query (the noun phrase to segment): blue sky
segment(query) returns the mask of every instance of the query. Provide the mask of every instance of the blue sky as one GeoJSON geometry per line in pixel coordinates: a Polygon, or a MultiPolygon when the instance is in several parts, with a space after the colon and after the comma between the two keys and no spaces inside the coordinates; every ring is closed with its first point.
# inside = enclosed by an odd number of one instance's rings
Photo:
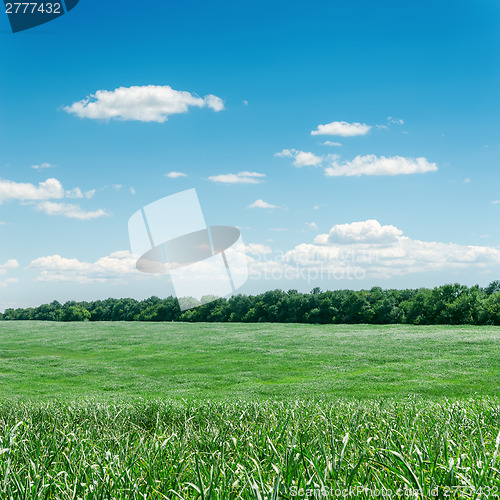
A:
{"type": "Polygon", "coordinates": [[[497,2],[292,1],[186,2],[102,2],[83,0],[70,13],[40,27],[12,35],[6,14],[0,20],[0,308],[35,305],[45,302],[127,296],[140,298],[174,293],[167,277],[149,278],[133,273],[126,222],[135,211],[160,198],[190,188],[196,188],[208,224],[240,226],[249,253],[251,277],[241,291],[248,294],[274,288],[309,290],[313,288],[415,287],[454,282],[485,285],[500,274],[500,140],[500,7],[497,2]],[[184,177],[167,177],[170,172],[184,173],[184,177]]]}

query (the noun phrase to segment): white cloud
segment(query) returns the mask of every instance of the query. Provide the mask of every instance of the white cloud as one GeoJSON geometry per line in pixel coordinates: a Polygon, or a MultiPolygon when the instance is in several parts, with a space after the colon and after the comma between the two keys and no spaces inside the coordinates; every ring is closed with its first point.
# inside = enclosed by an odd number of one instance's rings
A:
{"type": "Polygon", "coordinates": [[[39,165],[33,165],[31,168],[38,170],[43,169],[49,168],[53,168],[55,166],[49,163],[44,162],[39,165]]]}
{"type": "Polygon", "coordinates": [[[110,119],[165,123],[170,115],[182,113],[186,113],[190,107],[209,108],[215,111],[220,111],[224,109],[223,100],[216,96],[209,94],[204,97],[200,97],[185,91],[177,91],[168,86],[149,85],[145,86],[121,87],[112,91],[100,90],[85,99],[62,108],[67,112],[82,118],[89,118],[109,121],[110,119]]]}
{"type": "Polygon", "coordinates": [[[339,147],[343,145],[339,142],[325,141],[320,145],[335,147],[339,147]]]}
{"type": "Polygon", "coordinates": [[[462,245],[432,241],[421,241],[404,236],[401,230],[391,225],[384,226],[374,219],[365,221],[333,226],[329,233],[316,236],[313,243],[303,243],[282,254],[278,260],[267,260],[253,261],[251,265],[251,274],[272,277],[285,276],[289,279],[307,276],[326,279],[336,278],[341,279],[387,278],[422,272],[455,271],[473,268],[479,272],[488,270],[494,265],[500,266],[500,249],[495,247],[462,245]]]}
{"type": "Polygon", "coordinates": [[[262,200],[263,199],[258,199],[250,205],[249,206],[248,208],[257,208],[274,209],[278,207],[276,206],[271,204],[262,200]]]}
{"type": "Polygon", "coordinates": [[[60,182],[54,178],[50,178],[36,185],[29,183],[20,183],[12,181],[0,179],[0,205],[3,201],[10,200],[17,200],[29,205],[34,205],[36,209],[49,215],[61,215],[70,218],[74,218],[82,220],[87,220],[109,215],[106,211],[100,209],[96,211],[85,211],[81,209],[79,205],[55,202],[47,200],[66,198],[73,199],[92,198],[96,192],[95,188],[82,194],[81,188],[76,187],[70,190],[65,190],[60,182]]]}
{"type": "Polygon", "coordinates": [[[83,198],[83,194],[80,188],[76,187],[75,189],[69,190],[66,191],[66,197],[69,198],[74,198],[78,199],[83,198]]]}
{"type": "Polygon", "coordinates": [[[134,195],[136,194],[136,191],[134,187],[130,187],[130,192],[133,196],[134,195]]]}
{"type": "Polygon", "coordinates": [[[276,157],[286,157],[294,159],[293,163],[295,167],[313,166],[317,166],[321,164],[324,159],[310,152],[306,152],[294,149],[285,149],[280,152],[275,154],[276,157]]]}
{"type": "Polygon", "coordinates": [[[465,178],[467,179],[464,179],[463,183],[466,184],[467,184],[471,183],[471,179],[469,178],[465,178]]]}
{"type": "Polygon", "coordinates": [[[437,167],[435,163],[429,162],[426,158],[422,157],[414,159],[399,156],[389,157],[369,155],[355,157],[352,161],[348,161],[341,164],[334,161],[331,166],[325,169],[326,176],[355,176],[368,175],[377,176],[386,175],[391,176],[398,175],[423,173],[437,171],[437,167]]]}
{"type": "Polygon", "coordinates": [[[306,222],[306,226],[310,229],[312,230],[316,230],[318,229],[318,225],[314,222],[306,222]]]}
{"type": "Polygon", "coordinates": [[[333,226],[328,234],[322,234],[317,236],[314,241],[317,244],[351,244],[355,243],[374,244],[389,244],[394,242],[404,233],[394,226],[390,225],[383,226],[376,220],[366,220],[366,221],[341,224],[333,226]]]}
{"type": "Polygon", "coordinates": [[[80,206],[75,204],[68,204],[47,201],[37,204],[36,209],[49,215],[55,215],[82,220],[88,220],[110,215],[109,213],[102,209],[94,211],[83,211],[80,206]]]}
{"type": "Polygon", "coordinates": [[[61,184],[57,179],[50,178],[45,181],[40,183],[36,186],[30,183],[19,183],[12,181],[0,179],[0,204],[6,200],[17,200],[21,201],[53,199],[64,198],[65,192],[61,184]]]}
{"type": "Polygon", "coordinates": [[[213,182],[232,184],[237,184],[241,183],[246,184],[255,184],[263,182],[263,181],[266,176],[265,174],[254,172],[243,171],[236,174],[228,173],[230,174],[224,174],[213,176],[208,177],[209,180],[213,182]]]}
{"type": "Polygon", "coordinates": [[[365,124],[354,122],[355,123],[350,123],[343,121],[335,121],[328,124],[319,125],[316,130],[311,131],[311,135],[330,135],[346,137],[359,136],[366,135],[372,128],[372,126],[365,124]]]}
{"type": "Polygon", "coordinates": [[[500,204],[500,200],[496,200],[492,201],[492,204],[495,205],[500,204]]]}
{"type": "Polygon", "coordinates": [[[173,171],[166,174],[165,175],[166,177],[174,179],[176,178],[187,177],[187,174],[185,173],[174,171],[173,171]]]}
{"type": "Polygon", "coordinates": [[[40,271],[37,281],[48,282],[68,282],[84,284],[93,283],[102,283],[110,281],[123,281],[124,278],[136,276],[139,277],[143,274],[136,270],[136,259],[127,251],[117,251],[108,256],[100,258],[95,262],[82,262],[75,258],[70,259],[55,255],[39,258],[34,260],[29,264],[28,269],[40,271]]]}

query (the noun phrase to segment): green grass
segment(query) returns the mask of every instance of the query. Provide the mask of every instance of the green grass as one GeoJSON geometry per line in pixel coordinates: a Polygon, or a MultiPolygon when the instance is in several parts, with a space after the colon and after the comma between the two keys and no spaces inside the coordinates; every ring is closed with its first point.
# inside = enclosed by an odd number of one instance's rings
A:
{"type": "Polygon", "coordinates": [[[335,490],[353,491],[343,498],[383,498],[376,491],[390,492],[393,498],[496,498],[500,485],[498,462],[500,406],[492,400],[452,402],[409,399],[362,402],[339,400],[327,402],[176,402],[154,401],[130,403],[51,403],[0,405],[0,498],[5,499],[155,499],[178,498],[193,499],[257,499],[298,498],[302,488],[302,497],[329,493],[328,498],[342,498],[335,490]],[[397,495],[398,489],[408,490],[409,494],[397,495]]]}
{"type": "Polygon", "coordinates": [[[292,325],[261,324],[81,323],[0,322],[0,499],[85,499],[92,500],[115,499],[255,499],[341,498],[362,499],[384,498],[495,499],[500,494],[500,469],[498,459],[500,440],[500,327],[292,325]]]}
{"type": "Polygon", "coordinates": [[[215,399],[242,398],[247,400],[305,398],[345,398],[402,397],[413,394],[431,397],[461,398],[478,395],[500,395],[500,327],[295,325],[265,324],[93,323],[0,322],[0,397],[45,400],[52,398],[64,399],[95,398],[151,398],[166,397],[176,399],[210,398],[215,399]]]}

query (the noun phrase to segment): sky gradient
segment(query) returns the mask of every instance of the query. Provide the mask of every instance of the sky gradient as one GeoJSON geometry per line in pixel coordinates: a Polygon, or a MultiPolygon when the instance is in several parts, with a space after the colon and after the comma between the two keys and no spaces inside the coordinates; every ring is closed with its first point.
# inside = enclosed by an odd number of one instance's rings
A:
{"type": "Polygon", "coordinates": [[[13,35],[5,13],[0,20],[0,309],[31,306],[53,301],[172,295],[173,289],[167,277],[147,277],[135,271],[129,245],[127,223],[132,214],[149,203],[182,190],[196,188],[207,224],[239,226],[249,254],[251,278],[239,291],[250,294],[272,289],[402,288],[439,285],[449,282],[485,285],[500,276],[500,5],[495,1],[345,2],[328,1],[144,2],[82,0],[71,12],[45,25],[13,35]]]}

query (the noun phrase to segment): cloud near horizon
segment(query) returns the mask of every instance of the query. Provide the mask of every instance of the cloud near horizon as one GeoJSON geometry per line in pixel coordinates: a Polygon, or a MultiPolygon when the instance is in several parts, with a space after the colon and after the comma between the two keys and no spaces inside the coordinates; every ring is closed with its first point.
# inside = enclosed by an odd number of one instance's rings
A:
{"type": "Polygon", "coordinates": [[[211,94],[201,97],[186,91],[178,91],[169,86],[148,85],[142,86],[120,87],[112,91],[104,90],[99,90],[85,99],[81,100],[63,108],[67,113],[75,115],[81,118],[87,118],[108,121],[113,120],[150,122],[165,123],[170,115],[187,113],[190,107],[207,108],[217,112],[224,109],[224,104],[221,98],[211,94]]]}
{"type": "Polygon", "coordinates": [[[367,244],[384,244],[396,242],[398,237],[402,236],[403,232],[394,226],[390,225],[382,226],[377,220],[371,219],[365,221],[334,225],[328,234],[320,234],[314,239],[314,243],[323,245],[332,244],[356,244],[360,243],[367,244]]]}
{"type": "Polygon", "coordinates": [[[254,275],[266,276],[266,275],[295,277],[304,276],[305,272],[321,278],[353,279],[345,277],[357,275],[359,279],[370,278],[383,279],[415,273],[465,269],[470,268],[486,271],[493,265],[500,265],[500,249],[494,247],[465,245],[413,239],[404,235],[402,230],[392,225],[383,225],[374,219],[357,222],[334,225],[328,233],[317,235],[312,243],[302,243],[283,253],[279,259],[260,260],[254,259],[250,267],[254,275]]]}
{"type": "Polygon", "coordinates": [[[41,272],[35,281],[57,283],[66,282],[70,282],[82,284],[103,283],[110,281],[115,282],[121,282],[128,277],[134,277],[138,278],[148,276],[136,270],[136,260],[129,251],[117,251],[94,262],[82,262],[75,258],[65,258],[57,254],[49,256],[37,258],[30,263],[27,268],[41,272]]]}
{"type": "MultiPolygon", "coordinates": [[[[252,243],[245,247],[250,265],[250,271],[254,279],[298,279],[308,276],[314,279],[388,279],[392,277],[425,272],[454,271],[468,269],[486,271],[493,266],[500,266],[500,249],[486,246],[463,245],[433,241],[423,241],[405,236],[402,230],[392,225],[383,225],[375,219],[334,225],[328,233],[317,234],[312,243],[301,243],[277,256],[267,245],[252,243]]],[[[83,262],[73,258],[64,258],[58,254],[34,259],[26,269],[38,271],[37,282],[66,282],[83,284],[113,282],[124,282],[127,278],[144,279],[150,277],[136,270],[136,260],[129,251],[118,251],[92,262],[83,262]]],[[[0,267],[0,274],[5,274],[5,269],[15,269],[19,264],[14,259],[0,267]]]]}

